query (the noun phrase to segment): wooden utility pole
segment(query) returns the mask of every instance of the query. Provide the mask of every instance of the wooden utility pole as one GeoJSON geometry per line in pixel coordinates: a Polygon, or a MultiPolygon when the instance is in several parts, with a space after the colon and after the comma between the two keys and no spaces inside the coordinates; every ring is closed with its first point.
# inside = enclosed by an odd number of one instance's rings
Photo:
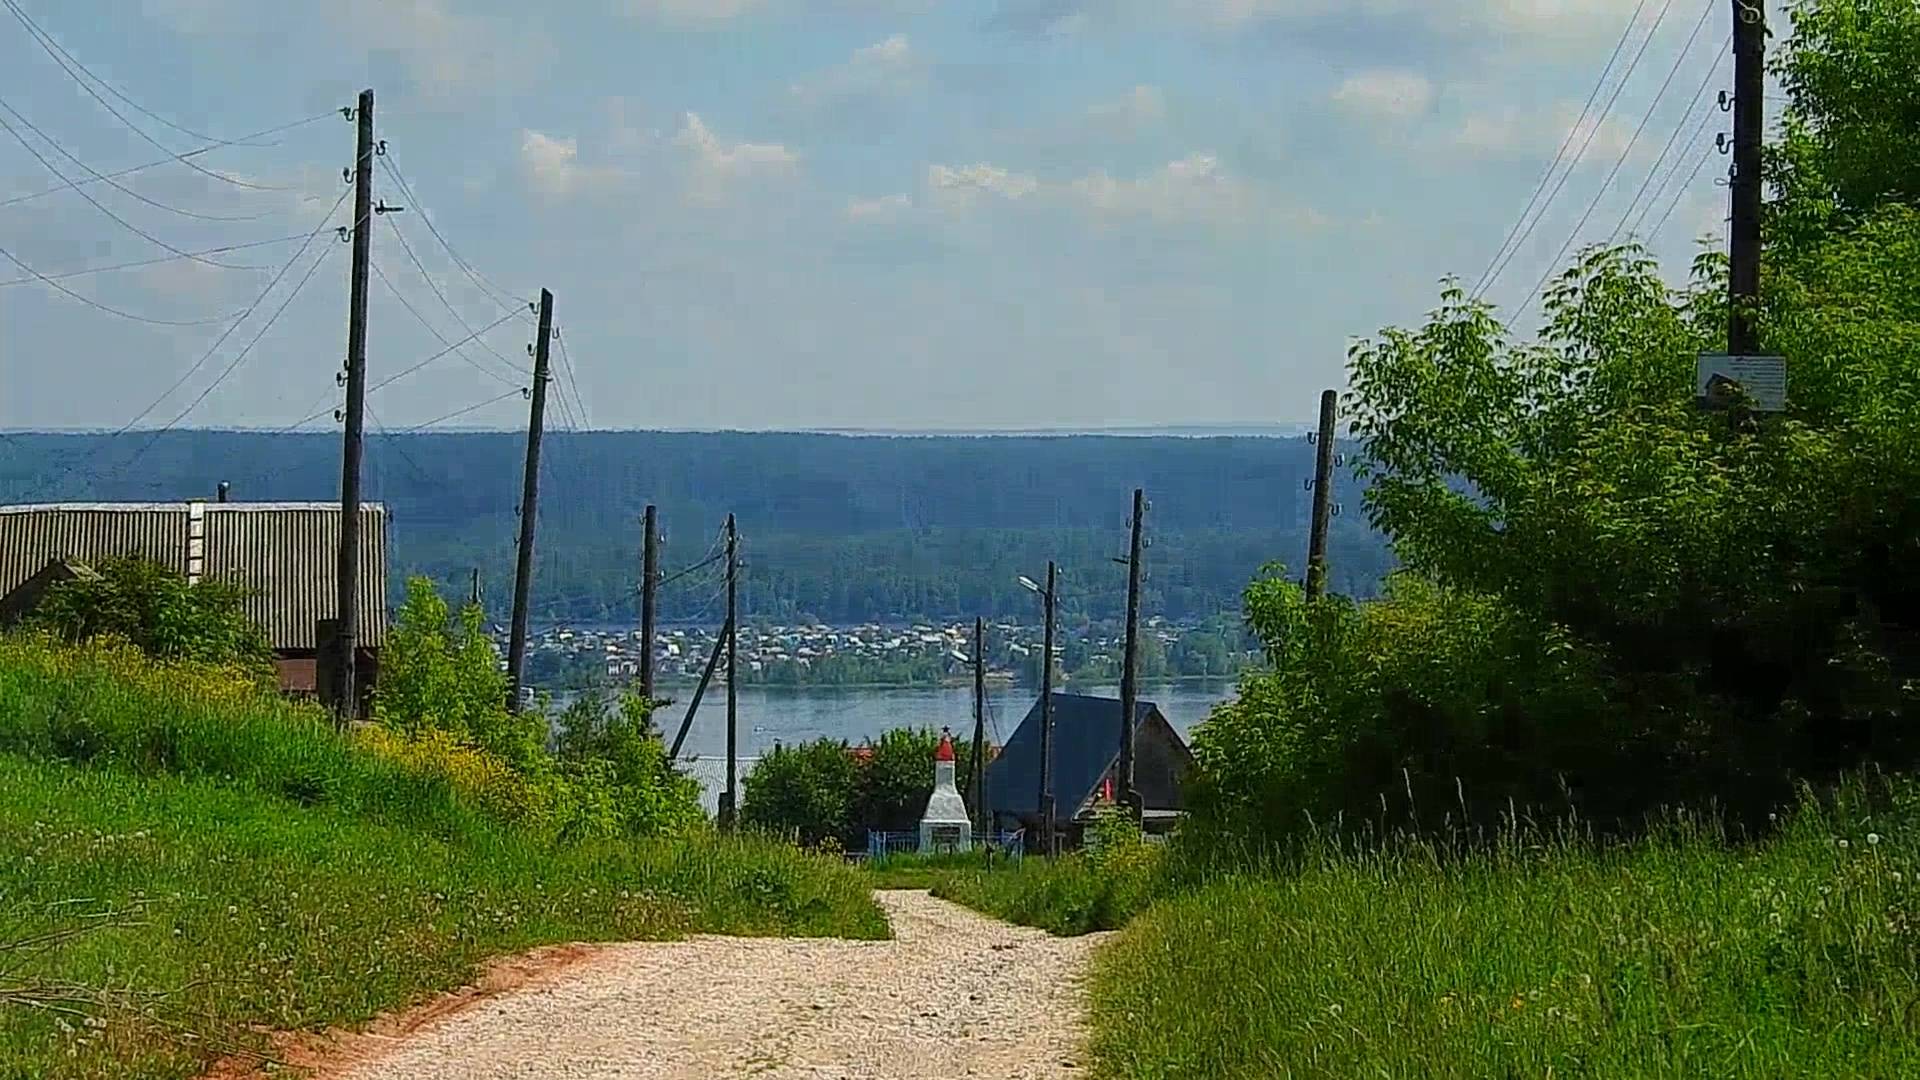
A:
{"type": "Polygon", "coordinates": [[[720,806],[720,824],[729,830],[734,826],[738,805],[737,776],[737,570],[737,529],[734,515],[729,513],[726,522],[726,612],[727,720],[726,784],[724,796],[720,806]]]}
{"type": "Polygon", "coordinates": [[[1042,850],[1048,856],[1057,855],[1052,741],[1053,725],[1051,696],[1057,571],[1055,562],[1049,560],[1045,590],[1042,595],[1044,617],[1041,704],[1039,803],[1042,850]]]}
{"type": "Polygon", "coordinates": [[[1754,319],[1760,289],[1762,184],[1762,145],[1764,122],[1765,52],[1766,25],[1763,0],[1732,0],[1735,69],[1733,112],[1733,174],[1730,188],[1731,204],[1728,353],[1737,356],[1757,354],[1759,347],[1754,319]]]}
{"type": "Polygon", "coordinates": [[[549,351],[552,334],[553,296],[543,288],[540,296],[530,414],[520,512],[521,516],[509,653],[509,709],[516,712],[520,711],[524,680],[524,661],[527,639],[537,508],[540,453],[547,383],[549,379],[549,351]]]}
{"type": "Polygon", "coordinates": [[[647,504],[643,519],[643,558],[641,596],[641,645],[640,676],[642,696],[649,701],[654,701],[654,669],[656,598],[658,579],[657,527],[657,512],[655,504],[647,504]]]}
{"type": "Polygon", "coordinates": [[[1316,440],[1316,463],[1314,480],[1310,542],[1305,588],[1308,600],[1317,599],[1325,594],[1327,574],[1327,544],[1332,502],[1336,418],[1338,395],[1335,390],[1325,390],[1321,396],[1319,422],[1316,440]]]}
{"type": "Polygon", "coordinates": [[[360,526],[360,480],[364,443],[367,320],[373,208],[372,195],[375,147],[373,90],[361,91],[356,104],[357,139],[353,180],[355,184],[346,380],[336,606],[334,703],[337,721],[343,726],[359,714],[356,672],[360,526]]]}
{"type": "Polygon", "coordinates": [[[469,605],[477,609],[482,606],[480,571],[479,567],[472,567],[469,605]]]}
{"type": "Polygon", "coordinates": [[[985,737],[985,652],[984,619],[976,617],[973,653],[974,697],[974,730],[971,748],[970,771],[967,793],[972,802],[978,831],[984,834],[991,834],[992,820],[986,805],[984,778],[986,750],[985,737]]]}
{"type": "Polygon", "coordinates": [[[1121,674],[1119,744],[1116,786],[1119,804],[1138,822],[1142,808],[1135,789],[1135,717],[1137,709],[1137,667],[1139,608],[1144,554],[1142,534],[1146,503],[1143,489],[1136,488],[1133,494],[1128,563],[1128,585],[1123,669],[1121,674]]]}

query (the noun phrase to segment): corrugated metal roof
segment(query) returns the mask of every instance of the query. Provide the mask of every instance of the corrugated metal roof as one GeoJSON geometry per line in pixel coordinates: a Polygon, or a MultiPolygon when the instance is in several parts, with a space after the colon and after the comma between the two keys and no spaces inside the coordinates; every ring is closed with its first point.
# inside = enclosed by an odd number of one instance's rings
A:
{"type": "MultiPolygon", "coordinates": [[[[314,649],[317,621],[334,616],[337,597],[337,554],[340,512],[337,503],[208,503],[204,505],[204,575],[241,582],[256,594],[248,602],[249,613],[267,632],[273,647],[280,650],[314,649]]],[[[85,561],[136,555],[183,573],[188,572],[189,503],[94,504],[0,506],[0,596],[12,591],[56,557],[85,561]]],[[[370,648],[384,644],[386,633],[386,514],[382,504],[362,505],[358,628],[361,642],[370,648]]]]}
{"type": "MultiPolygon", "coordinates": [[[[1054,692],[1053,697],[1053,772],[1056,821],[1071,821],[1116,763],[1118,757],[1117,732],[1120,703],[1118,699],[1054,692]]],[[[995,813],[1028,814],[1038,813],[1040,769],[1040,703],[1037,699],[998,756],[988,764],[985,777],[990,809],[995,813]]],[[[1136,701],[1136,730],[1143,728],[1158,711],[1153,701],[1136,701]]]]}

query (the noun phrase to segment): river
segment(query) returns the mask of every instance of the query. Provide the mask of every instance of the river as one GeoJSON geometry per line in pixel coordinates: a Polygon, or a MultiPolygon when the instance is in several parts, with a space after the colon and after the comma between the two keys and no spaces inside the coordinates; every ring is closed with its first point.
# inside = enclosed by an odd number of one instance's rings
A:
{"type": "MultiPolygon", "coordinates": [[[[845,740],[856,745],[889,729],[906,727],[951,728],[957,736],[970,737],[972,726],[972,690],[970,686],[927,688],[742,687],[738,693],[739,755],[758,756],[777,742],[788,745],[826,737],[845,740]]],[[[1185,736],[1218,703],[1234,694],[1232,680],[1169,683],[1142,687],[1140,699],[1155,702],[1173,726],[1185,736]]],[[[716,681],[704,697],[682,751],[682,757],[724,755],[726,747],[725,688],[716,681]]],[[[988,737],[1003,744],[1036,700],[1036,692],[1026,687],[989,687],[988,737]]],[[[664,690],[675,702],[656,714],[656,721],[669,738],[677,731],[692,693],[691,686],[673,686],[664,690]]],[[[1073,692],[1118,697],[1117,686],[1075,687],[1073,692]]]]}

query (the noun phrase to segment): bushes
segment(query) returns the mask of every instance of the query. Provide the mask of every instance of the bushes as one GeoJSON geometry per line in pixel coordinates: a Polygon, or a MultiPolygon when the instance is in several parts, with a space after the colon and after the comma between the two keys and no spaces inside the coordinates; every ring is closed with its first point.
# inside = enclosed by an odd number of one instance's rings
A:
{"type": "Polygon", "coordinates": [[[28,625],[75,644],[100,639],[126,641],[153,658],[226,668],[265,688],[275,685],[271,646],[265,634],[244,609],[249,592],[230,582],[209,578],[190,584],[183,575],[151,561],[131,557],[101,560],[91,568],[95,573],[54,583],[33,609],[28,625]]]}
{"type": "Polygon", "coordinates": [[[1015,923],[1039,927],[1061,936],[1121,928],[1169,888],[1165,849],[1147,841],[1133,824],[1117,811],[1107,811],[1090,827],[1086,851],[1053,859],[1029,857],[995,867],[939,872],[933,894],[1015,923]]]}
{"type": "MultiPolygon", "coordinates": [[[[811,846],[831,841],[844,849],[864,848],[869,830],[902,831],[916,828],[933,788],[934,757],[941,735],[927,728],[887,730],[875,743],[856,752],[842,740],[820,739],[791,748],[778,746],[759,761],[746,779],[741,821],[779,836],[794,837],[811,846]]],[[[956,743],[956,776],[967,777],[971,746],[956,743]]]]}

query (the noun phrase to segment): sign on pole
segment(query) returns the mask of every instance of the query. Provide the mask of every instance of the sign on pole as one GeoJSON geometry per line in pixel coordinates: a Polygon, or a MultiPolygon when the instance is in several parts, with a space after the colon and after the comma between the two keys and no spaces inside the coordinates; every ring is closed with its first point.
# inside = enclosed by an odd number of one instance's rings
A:
{"type": "Polygon", "coordinates": [[[1745,398],[1756,412],[1778,412],[1786,409],[1787,375],[1785,358],[1776,356],[1748,356],[1717,354],[1701,354],[1698,358],[1696,372],[1696,398],[1705,409],[1725,409],[1745,398]]]}

